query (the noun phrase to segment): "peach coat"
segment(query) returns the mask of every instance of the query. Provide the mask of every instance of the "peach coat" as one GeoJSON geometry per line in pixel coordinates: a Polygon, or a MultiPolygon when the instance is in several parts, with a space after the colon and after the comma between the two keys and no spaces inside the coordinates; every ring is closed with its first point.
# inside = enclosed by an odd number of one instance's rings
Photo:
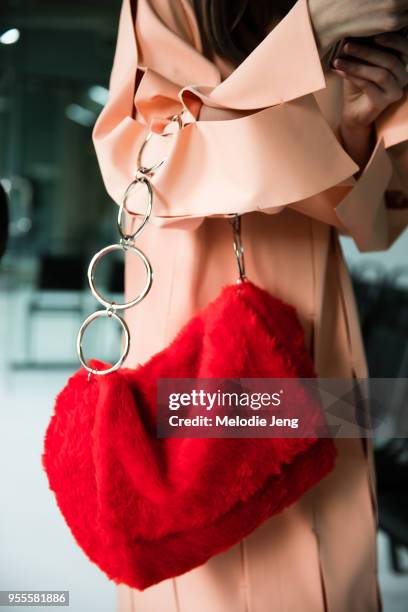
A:
{"type": "MultiPolygon", "coordinates": [[[[386,189],[407,189],[403,169],[407,154],[401,143],[408,138],[408,103],[405,99],[394,105],[377,123],[378,140],[373,155],[357,180],[354,176],[359,169],[337,140],[342,88],[339,78],[324,69],[318,53],[306,0],[298,0],[292,10],[236,69],[217,58],[212,62],[203,57],[198,28],[189,0],[138,0],[135,20],[128,0],[124,0],[110,85],[110,97],[94,128],[94,141],[106,188],[117,204],[135,172],[137,153],[149,126],[155,133],[146,150],[146,163],[159,160],[164,149],[168,159],[153,178],[154,202],[152,221],[138,239],[138,245],[153,262],[154,284],[146,299],[126,313],[132,336],[128,367],[144,361],[167,344],[186,321],[237,276],[230,225],[222,215],[241,212],[248,278],[296,307],[320,377],[367,377],[367,368],[351,285],[338,242],[339,231],[352,237],[361,251],[386,249],[408,223],[408,210],[388,210],[385,203],[386,189]],[[199,120],[202,104],[237,112],[226,120],[199,120]],[[185,126],[165,139],[160,133],[169,129],[169,116],[184,109],[185,126]]],[[[140,592],[121,585],[118,590],[119,612],[375,612],[381,609],[376,566],[376,505],[371,446],[358,439],[337,439],[338,458],[335,470],[297,503],[271,519],[237,545],[190,572],[140,592]]],[[[137,262],[126,255],[126,292],[129,298],[143,282],[137,262]]],[[[141,191],[127,205],[135,212],[143,212],[146,204],[141,191]]]]}

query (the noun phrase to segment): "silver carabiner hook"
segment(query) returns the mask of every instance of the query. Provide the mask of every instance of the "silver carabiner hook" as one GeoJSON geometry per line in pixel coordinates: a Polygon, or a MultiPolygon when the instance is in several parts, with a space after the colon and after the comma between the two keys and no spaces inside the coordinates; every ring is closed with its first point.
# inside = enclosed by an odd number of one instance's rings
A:
{"type": "Polygon", "coordinates": [[[238,282],[241,282],[247,280],[245,272],[244,249],[242,241],[241,228],[241,215],[235,214],[233,218],[229,220],[233,229],[233,243],[234,251],[236,258],[238,268],[239,276],[238,282]]]}

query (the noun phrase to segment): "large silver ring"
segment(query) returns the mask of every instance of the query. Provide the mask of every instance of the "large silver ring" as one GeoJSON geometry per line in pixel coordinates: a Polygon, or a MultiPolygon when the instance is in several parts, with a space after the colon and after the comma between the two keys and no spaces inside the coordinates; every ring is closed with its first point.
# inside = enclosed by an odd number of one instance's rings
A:
{"type": "MultiPolygon", "coordinates": [[[[168,159],[165,156],[163,159],[149,167],[143,166],[141,158],[144,150],[147,144],[150,140],[154,133],[150,130],[149,130],[139,150],[137,158],[137,165],[140,170],[145,174],[152,174],[168,159]]],[[[171,118],[171,122],[177,122],[179,131],[183,126],[182,114],[184,111],[182,113],[175,115],[171,118]]],[[[172,136],[174,134],[172,132],[165,134],[161,134],[162,137],[172,136]]]]}
{"type": "Polygon", "coordinates": [[[99,303],[109,309],[120,310],[125,310],[132,307],[141,301],[146,296],[152,285],[153,273],[151,265],[149,261],[142,251],[132,245],[126,244],[112,244],[102,249],[95,254],[90,263],[88,269],[88,279],[90,288],[92,293],[99,303]],[[146,272],[146,282],[140,294],[135,298],[128,302],[120,303],[115,303],[106,299],[96,288],[94,282],[95,267],[100,260],[108,254],[117,250],[130,251],[139,257],[144,265],[146,272]]]}
{"type": "Polygon", "coordinates": [[[134,241],[143,229],[145,225],[148,221],[151,215],[153,200],[153,190],[148,178],[143,176],[137,176],[129,185],[126,190],[119,208],[117,220],[118,230],[122,238],[126,241],[134,241]],[[123,217],[125,212],[131,216],[137,216],[137,214],[129,212],[126,207],[127,199],[134,188],[138,183],[146,184],[148,196],[147,204],[143,219],[141,223],[136,230],[136,231],[130,234],[125,233],[125,231],[122,227],[123,217]]]}
{"type": "Polygon", "coordinates": [[[130,341],[130,335],[128,327],[124,319],[111,310],[101,310],[93,313],[87,317],[80,327],[77,338],[77,353],[82,366],[91,374],[102,375],[106,375],[120,368],[129,353],[130,341]],[[122,352],[117,362],[109,368],[105,370],[98,370],[90,367],[87,363],[83,353],[82,343],[84,334],[88,326],[96,319],[101,317],[106,317],[113,318],[120,323],[123,331],[125,340],[122,352]]]}

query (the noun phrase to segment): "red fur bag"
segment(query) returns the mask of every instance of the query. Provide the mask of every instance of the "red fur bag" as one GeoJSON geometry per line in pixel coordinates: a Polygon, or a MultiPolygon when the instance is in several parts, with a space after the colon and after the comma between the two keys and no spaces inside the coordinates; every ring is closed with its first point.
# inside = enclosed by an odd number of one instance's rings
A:
{"type": "MultiPolygon", "coordinates": [[[[168,347],[136,369],[121,369],[107,376],[89,378],[85,370],[78,371],[59,395],[46,433],[43,464],[60,509],[76,540],[88,556],[113,580],[140,589],[190,570],[240,541],[264,521],[294,502],[333,468],[336,448],[330,438],[230,439],[157,439],[156,434],[156,383],[159,378],[200,378],[225,377],[236,378],[315,377],[313,366],[305,347],[303,330],[293,308],[249,282],[225,287],[217,299],[191,320],[168,347]]],[[[319,406],[310,402],[308,428],[319,428],[324,420],[319,406]]]]}

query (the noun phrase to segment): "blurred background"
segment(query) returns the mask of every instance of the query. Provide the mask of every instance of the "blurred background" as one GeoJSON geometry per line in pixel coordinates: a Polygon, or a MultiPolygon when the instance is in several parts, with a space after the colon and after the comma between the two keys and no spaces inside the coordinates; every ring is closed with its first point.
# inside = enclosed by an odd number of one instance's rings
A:
{"type": "MultiPolygon", "coordinates": [[[[0,449],[0,589],[62,589],[71,591],[71,609],[77,612],[106,612],[115,610],[115,588],[95,566],[90,563],[75,544],[56,507],[39,462],[44,432],[52,410],[51,399],[64,384],[68,374],[78,368],[74,342],[79,325],[95,304],[86,285],[86,266],[92,254],[115,238],[115,208],[104,191],[91,138],[92,127],[107,98],[107,89],[114,48],[121,0],[1,0],[0,17],[0,226],[9,232],[7,248],[0,265],[0,424],[2,435],[0,449]]],[[[350,240],[342,237],[342,245],[353,277],[372,377],[408,377],[408,231],[387,252],[361,255],[350,240]]],[[[376,453],[381,529],[379,536],[380,572],[386,612],[408,611],[408,448],[404,439],[394,439],[378,445],[376,453]]],[[[115,360],[119,331],[114,329],[101,330],[94,326],[86,346],[102,359],[115,360]]],[[[112,258],[109,264],[98,267],[98,285],[112,295],[122,293],[122,261],[112,258]]]]}

